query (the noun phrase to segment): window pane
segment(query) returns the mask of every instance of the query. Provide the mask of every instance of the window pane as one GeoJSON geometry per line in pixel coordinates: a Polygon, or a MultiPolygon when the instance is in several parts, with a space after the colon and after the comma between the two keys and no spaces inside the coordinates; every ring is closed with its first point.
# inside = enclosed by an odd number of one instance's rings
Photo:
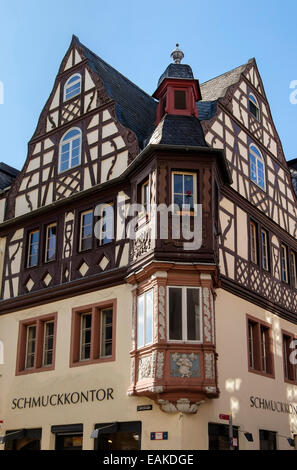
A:
{"type": "Polygon", "coordinates": [[[101,311],[101,352],[100,356],[102,357],[111,356],[112,354],[112,309],[106,309],[101,311]]]}
{"type": "Polygon", "coordinates": [[[181,195],[174,195],[174,204],[177,204],[180,209],[181,210],[182,210],[183,202],[183,196],[181,195]]]}
{"type": "Polygon", "coordinates": [[[186,92],[182,90],[175,90],[174,93],[174,105],[175,109],[182,109],[180,110],[186,109],[186,92]]]}
{"type": "Polygon", "coordinates": [[[183,175],[179,174],[174,174],[174,191],[175,195],[177,193],[182,194],[183,192],[183,175]]]}
{"type": "Polygon", "coordinates": [[[88,314],[83,314],[81,318],[81,345],[80,349],[81,353],[81,360],[83,360],[90,359],[91,343],[91,334],[92,314],[90,313],[88,314]]]}
{"type": "Polygon", "coordinates": [[[112,242],[114,237],[114,214],[113,205],[112,204],[105,206],[103,210],[102,208],[101,219],[101,234],[100,238],[101,240],[101,244],[106,244],[112,242]]]}
{"type": "Polygon", "coordinates": [[[38,263],[39,240],[39,231],[33,231],[35,232],[30,232],[29,237],[28,259],[28,267],[32,267],[37,265],[38,263]]]}
{"type": "Polygon", "coordinates": [[[194,189],[193,182],[193,175],[184,175],[184,190],[185,194],[193,194],[194,189]]]}
{"type": "Polygon", "coordinates": [[[143,295],[138,297],[137,319],[137,346],[141,348],[144,344],[144,297],[143,295]]]}
{"type": "MultiPolygon", "coordinates": [[[[63,141],[65,141],[71,139],[76,136],[77,136],[81,134],[80,130],[76,129],[72,129],[64,136],[63,141]]],[[[66,143],[65,145],[67,145],[66,143]]]]}
{"type": "Polygon", "coordinates": [[[46,261],[50,261],[54,259],[55,259],[56,251],[56,225],[52,225],[47,228],[47,232],[46,253],[46,261]]]}
{"type": "Polygon", "coordinates": [[[44,333],[44,343],[43,360],[43,364],[44,366],[48,366],[52,364],[53,354],[53,342],[54,336],[53,338],[54,332],[54,322],[48,322],[45,324],[44,333]]]}
{"type": "Polygon", "coordinates": [[[199,294],[199,290],[194,288],[188,288],[187,291],[187,340],[201,340],[200,321],[200,317],[199,294]]]}
{"type": "Polygon", "coordinates": [[[146,335],[145,339],[145,343],[148,344],[152,342],[153,326],[153,291],[150,291],[145,294],[146,302],[146,327],[145,331],[146,335]]]}
{"type": "Polygon", "coordinates": [[[169,288],[169,340],[182,340],[182,288],[169,288]]]}
{"type": "Polygon", "coordinates": [[[26,368],[33,368],[34,366],[35,353],[36,337],[36,325],[27,327],[27,340],[26,361],[26,368]]]}

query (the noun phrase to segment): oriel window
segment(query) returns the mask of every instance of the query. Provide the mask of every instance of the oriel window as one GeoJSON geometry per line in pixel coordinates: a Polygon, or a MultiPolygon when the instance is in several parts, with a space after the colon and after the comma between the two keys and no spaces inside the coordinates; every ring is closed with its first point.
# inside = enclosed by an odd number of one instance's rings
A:
{"type": "Polygon", "coordinates": [[[151,291],[146,292],[138,297],[137,308],[137,347],[139,348],[152,343],[153,333],[153,290],[149,290],[151,291]]]}
{"type": "Polygon", "coordinates": [[[197,189],[196,174],[187,172],[173,172],[172,176],[173,196],[173,202],[177,207],[179,211],[194,211],[194,204],[197,203],[197,189]]]}
{"type": "Polygon", "coordinates": [[[201,330],[201,319],[200,296],[200,288],[186,287],[168,287],[168,328],[169,340],[182,341],[201,341],[202,337],[201,330]]]}
{"type": "Polygon", "coordinates": [[[38,265],[39,251],[39,244],[40,234],[39,230],[36,230],[29,232],[28,249],[27,267],[33,267],[38,265]]]}

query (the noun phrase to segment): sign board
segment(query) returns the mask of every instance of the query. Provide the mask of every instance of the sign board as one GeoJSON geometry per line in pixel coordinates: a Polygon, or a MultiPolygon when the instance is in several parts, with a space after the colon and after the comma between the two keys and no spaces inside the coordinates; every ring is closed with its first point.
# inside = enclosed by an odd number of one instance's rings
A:
{"type": "Polygon", "coordinates": [[[168,432],[151,432],[150,435],[150,439],[153,440],[168,440],[168,432]]]}
{"type": "Polygon", "coordinates": [[[139,411],[152,410],[152,405],[138,405],[137,407],[137,411],[139,411]]]}
{"type": "Polygon", "coordinates": [[[219,414],[219,418],[223,420],[228,420],[229,422],[229,415],[227,414],[219,414]]]}
{"type": "Polygon", "coordinates": [[[238,439],[237,438],[233,438],[232,441],[232,445],[233,447],[237,447],[238,445],[238,439]]]}

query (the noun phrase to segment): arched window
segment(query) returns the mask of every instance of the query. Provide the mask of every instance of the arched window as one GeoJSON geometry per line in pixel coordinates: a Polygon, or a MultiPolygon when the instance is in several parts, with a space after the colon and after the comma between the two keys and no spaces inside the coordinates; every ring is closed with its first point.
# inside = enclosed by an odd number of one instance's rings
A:
{"type": "Polygon", "coordinates": [[[81,93],[81,75],[79,74],[73,74],[67,81],[64,87],[64,101],[68,100],[73,97],[81,93]]]}
{"type": "Polygon", "coordinates": [[[260,119],[260,110],[258,102],[254,95],[251,92],[249,95],[249,110],[252,115],[259,121],[260,119]]]}
{"type": "Polygon", "coordinates": [[[260,152],[256,146],[252,144],[249,149],[250,171],[250,176],[251,180],[257,184],[261,189],[265,190],[265,166],[263,157],[260,152]]]}
{"type": "Polygon", "coordinates": [[[73,128],[66,133],[61,140],[60,144],[59,159],[59,173],[79,165],[81,161],[81,130],[77,128],[73,128]]]}

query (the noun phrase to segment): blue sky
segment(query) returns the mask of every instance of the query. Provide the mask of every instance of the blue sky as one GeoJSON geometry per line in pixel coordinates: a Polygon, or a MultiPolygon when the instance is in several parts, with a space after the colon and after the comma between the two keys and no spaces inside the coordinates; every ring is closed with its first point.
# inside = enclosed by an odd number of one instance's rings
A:
{"type": "Polygon", "coordinates": [[[297,157],[297,106],[290,103],[290,82],[297,79],[297,29],[296,25],[297,5],[296,0],[251,0],[245,3],[233,0],[220,1],[180,0],[121,1],[79,0],[0,0],[0,42],[1,46],[0,79],[4,86],[4,103],[0,105],[0,160],[21,170],[26,157],[27,144],[35,129],[39,115],[51,91],[61,61],[69,46],[72,34],[76,34],[83,43],[148,93],[153,94],[160,75],[171,61],[170,54],[178,41],[185,54],[184,63],[190,64],[196,77],[202,82],[244,63],[255,56],[262,77],[274,120],[288,160],[297,157]]]}

